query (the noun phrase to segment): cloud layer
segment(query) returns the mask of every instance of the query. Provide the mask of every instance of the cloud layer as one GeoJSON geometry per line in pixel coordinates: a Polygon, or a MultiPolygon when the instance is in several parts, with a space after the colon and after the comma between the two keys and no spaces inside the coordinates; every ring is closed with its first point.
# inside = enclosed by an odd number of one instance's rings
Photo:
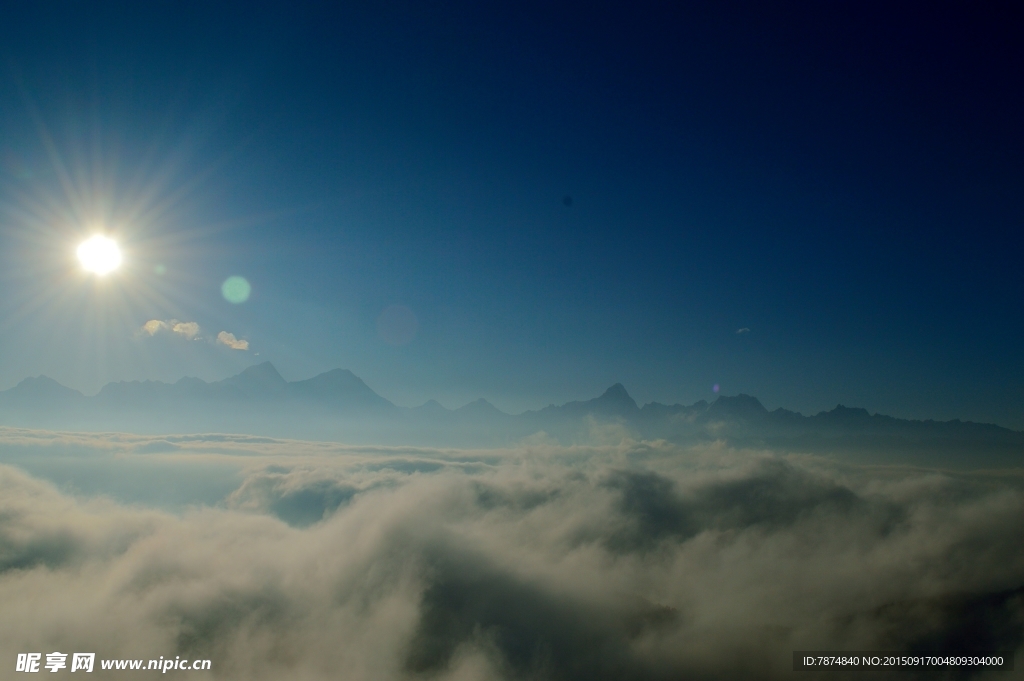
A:
{"type": "Polygon", "coordinates": [[[352,447],[229,436],[157,438],[60,434],[0,428],[0,459],[18,466],[47,457],[93,462],[97,470],[166,465],[197,477],[219,465],[232,469],[221,499],[171,513],[122,502],[119,488],[78,496],[6,464],[0,470],[0,660],[11,665],[17,652],[94,651],[102,658],[201,657],[213,660],[213,672],[189,678],[248,679],[584,679],[788,678],[794,649],[1020,648],[1024,624],[1024,492],[1020,473],[999,477],[906,470],[860,469],[818,459],[707,446],[683,449],[660,442],[565,448],[546,445],[482,451],[352,447]]]}

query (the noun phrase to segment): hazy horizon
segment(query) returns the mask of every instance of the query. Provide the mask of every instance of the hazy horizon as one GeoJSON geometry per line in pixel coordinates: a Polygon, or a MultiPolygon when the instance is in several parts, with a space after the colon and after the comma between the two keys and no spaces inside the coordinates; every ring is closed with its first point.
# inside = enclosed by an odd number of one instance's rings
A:
{"type": "MultiPolygon", "coordinates": [[[[504,414],[513,416],[543,409],[547,407],[560,406],[571,403],[591,400],[604,394],[609,390],[616,387],[622,387],[639,406],[666,404],[655,401],[645,402],[635,399],[627,387],[620,382],[616,382],[598,393],[590,395],[581,395],[562,403],[537,404],[520,411],[512,411],[503,409],[487,396],[481,395],[464,403],[445,405],[437,397],[429,397],[424,402],[412,404],[402,404],[374,390],[372,386],[366,384],[369,389],[398,407],[409,409],[426,406],[435,402],[448,411],[454,411],[483,401],[489,403],[504,414]]],[[[677,402],[672,405],[694,406],[703,402],[712,403],[721,398],[742,397],[753,397],[769,411],[782,410],[805,416],[824,413],[840,408],[864,409],[861,405],[838,402],[827,408],[814,412],[803,413],[798,410],[789,408],[785,405],[768,405],[763,403],[757,395],[749,395],[745,393],[727,394],[720,391],[713,391],[711,397],[703,397],[688,405],[677,402]]],[[[155,379],[141,379],[114,381],[109,383],[145,383],[150,382],[171,385],[179,382],[199,378],[195,376],[183,376],[176,380],[162,381],[155,379]]],[[[336,367],[323,372],[303,378],[289,379],[282,377],[287,383],[298,383],[338,371],[348,372],[360,379],[354,372],[342,367],[336,367]]],[[[199,379],[209,384],[221,382],[240,375],[247,369],[264,365],[274,366],[272,362],[266,361],[250,365],[240,372],[212,380],[199,379]]],[[[11,390],[27,380],[47,378],[56,380],[43,374],[23,378],[14,385],[0,391],[11,390]]],[[[873,412],[878,415],[917,421],[941,421],[930,417],[910,418],[873,412]]],[[[57,381],[61,385],[81,393],[85,397],[97,397],[107,383],[94,393],[87,393],[71,386],[67,386],[57,381]]],[[[977,423],[997,425],[1004,428],[1009,428],[1004,424],[981,421],[977,423]]],[[[946,421],[971,421],[955,417],[946,421]]]]}

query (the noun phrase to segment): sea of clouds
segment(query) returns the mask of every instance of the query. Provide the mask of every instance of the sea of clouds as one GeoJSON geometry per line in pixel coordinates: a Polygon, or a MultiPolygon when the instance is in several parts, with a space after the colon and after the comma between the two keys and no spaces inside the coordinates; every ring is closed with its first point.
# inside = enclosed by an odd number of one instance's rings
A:
{"type": "MultiPolygon", "coordinates": [[[[212,672],[167,672],[192,679],[278,680],[363,679],[791,679],[793,650],[1017,650],[1018,670],[1024,663],[1024,471],[951,473],[906,467],[861,467],[815,456],[735,449],[719,443],[690,447],[625,439],[615,445],[563,447],[542,442],[498,450],[361,447],[227,435],[160,437],[0,429],[0,679],[13,678],[18,652],[95,652],[98,658],[209,658],[212,672]]],[[[97,672],[91,679],[157,672],[97,672]]],[[[1018,671],[977,677],[1022,678],[1018,671]]],[[[836,678],[802,671],[799,678],[836,678]]]]}

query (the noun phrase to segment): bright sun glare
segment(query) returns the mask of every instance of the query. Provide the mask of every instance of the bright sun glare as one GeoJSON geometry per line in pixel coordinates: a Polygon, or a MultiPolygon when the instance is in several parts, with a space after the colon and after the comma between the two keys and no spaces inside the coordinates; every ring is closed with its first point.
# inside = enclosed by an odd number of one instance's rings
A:
{"type": "Polygon", "coordinates": [[[84,269],[98,275],[105,275],[119,267],[122,261],[121,251],[115,242],[110,238],[100,235],[95,235],[83,242],[77,249],[77,256],[84,269]]]}

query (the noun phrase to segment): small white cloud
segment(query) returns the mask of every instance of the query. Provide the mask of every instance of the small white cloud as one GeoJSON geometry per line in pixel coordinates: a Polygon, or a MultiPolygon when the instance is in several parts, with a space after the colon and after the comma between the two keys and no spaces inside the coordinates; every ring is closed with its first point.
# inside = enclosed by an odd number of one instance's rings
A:
{"type": "Polygon", "coordinates": [[[151,337],[162,332],[167,331],[191,340],[199,339],[199,335],[201,330],[197,322],[183,322],[176,319],[166,320],[153,319],[148,321],[140,328],[139,333],[147,335],[151,337]]]}
{"type": "Polygon", "coordinates": [[[160,331],[168,328],[168,324],[163,321],[154,319],[148,321],[141,327],[140,332],[148,334],[149,336],[153,336],[160,331]]]}
{"type": "Polygon", "coordinates": [[[199,323],[193,322],[178,322],[173,325],[171,329],[174,333],[179,334],[189,339],[193,339],[197,338],[200,331],[199,323]]]}
{"type": "Polygon", "coordinates": [[[220,331],[217,336],[217,342],[233,349],[238,350],[248,350],[249,344],[247,340],[238,339],[231,333],[224,331],[220,331]]]}
{"type": "Polygon", "coordinates": [[[736,334],[739,335],[744,335],[750,333],[750,329],[746,327],[742,327],[744,328],[737,329],[736,334]]]}

